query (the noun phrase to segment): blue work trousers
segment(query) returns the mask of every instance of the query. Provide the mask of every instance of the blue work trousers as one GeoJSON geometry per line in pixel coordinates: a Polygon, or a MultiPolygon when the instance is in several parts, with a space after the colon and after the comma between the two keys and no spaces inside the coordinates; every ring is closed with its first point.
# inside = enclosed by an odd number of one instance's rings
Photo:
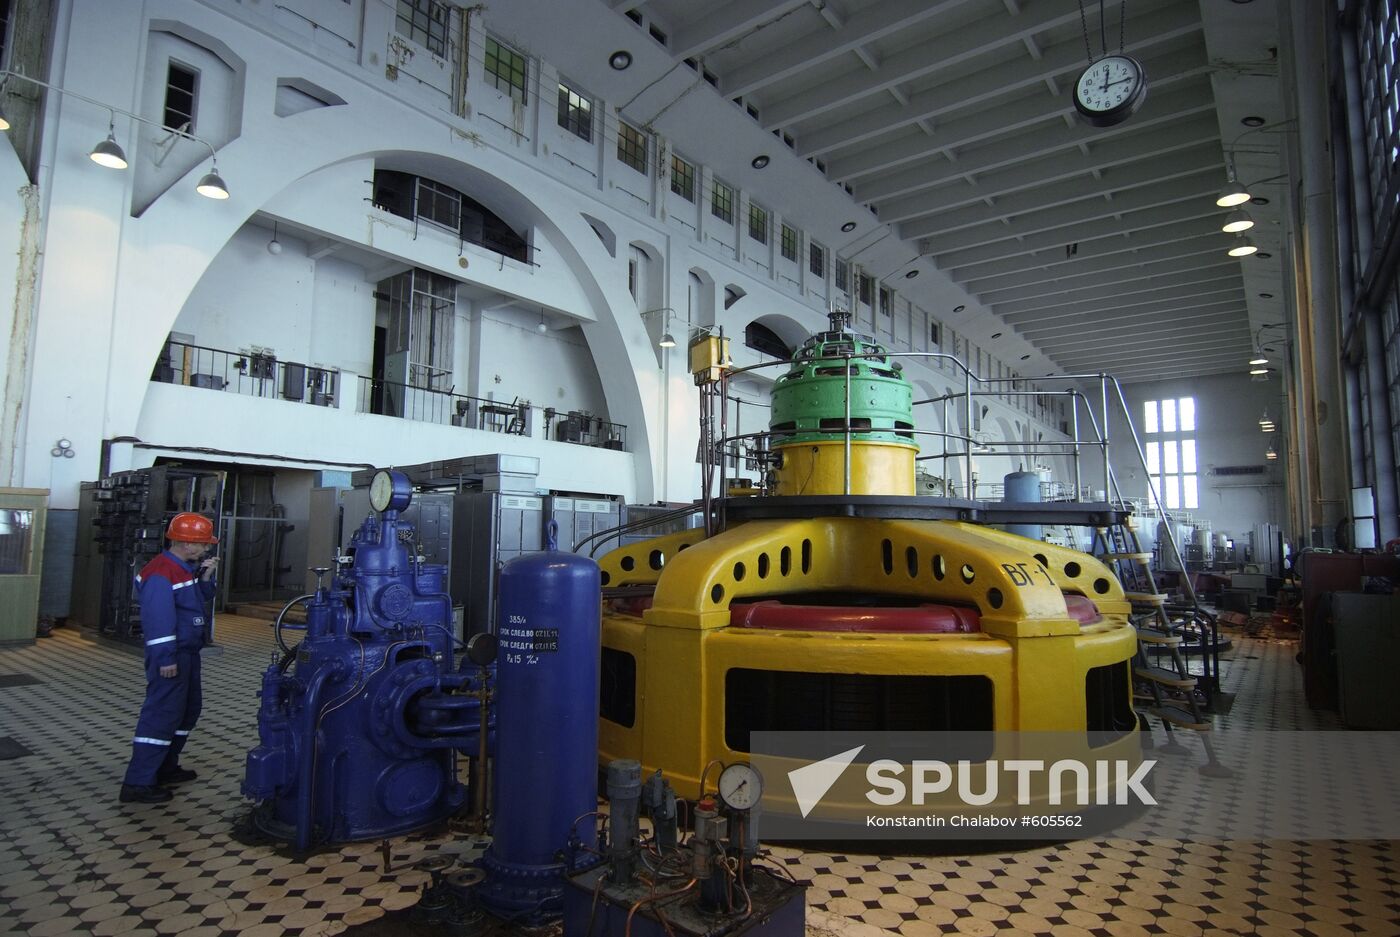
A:
{"type": "Polygon", "coordinates": [[[177,769],[180,754],[199,717],[202,707],[202,697],[199,650],[177,649],[178,675],[172,678],[159,676],[159,665],[148,657],[146,664],[147,690],[133,740],[133,752],[124,780],[125,784],[139,786],[155,785],[161,776],[177,769]]]}

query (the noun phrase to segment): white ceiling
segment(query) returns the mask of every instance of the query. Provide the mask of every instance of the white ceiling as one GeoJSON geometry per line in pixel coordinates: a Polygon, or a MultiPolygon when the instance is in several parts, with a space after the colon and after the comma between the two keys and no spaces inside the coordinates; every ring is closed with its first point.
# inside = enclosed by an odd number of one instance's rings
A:
{"type": "Polygon", "coordinates": [[[527,0],[489,12],[488,27],[528,31],[527,47],[675,142],[676,147],[780,208],[800,206],[793,217],[815,236],[858,262],[1003,359],[1032,375],[1107,371],[1129,381],[1241,371],[1259,325],[1281,318],[1283,289],[1278,210],[1285,191],[1276,180],[1250,188],[1271,201],[1244,206],[1257,220],[1253,235],[1267,257],[1230,258],[1214,196],[1226,180],[1226,150],[1234,152],[1239,175],[1247,184],[1278,175],[1281,120],[1275,0],[1103,0],[1108,50],[1123,48],[1145,65],[1149,94],[1139,113],[1115,128],[1093,128],[1077,119],[1069,92],[1087,62],[1085,26],[1099,54],[1100,0],[1078,0],[587,0],[546,4],[559,27],[543,36],[529,25],[543,0],[527,0]],[[634,67],[614,73],[604,63],[614,48],[633,52],[634,67]],[[716,89],[683,62],[690,57],[719,81],[716,89]],[[759,151],[774,158],[764,171],[748,166],[759,151]],[[845,220],[860,221],[855,233],[838,233],[845,220]],[[1246,116],[1266,121],[1257,131],[1241,123],[1246,116]],[[668,37],[664,47],[648,33],[653,25],[668,37]],[[758,109],[756,123],[732,98],[758,109]],[[791,150],[769,133],[789,135],[791,150]]]}

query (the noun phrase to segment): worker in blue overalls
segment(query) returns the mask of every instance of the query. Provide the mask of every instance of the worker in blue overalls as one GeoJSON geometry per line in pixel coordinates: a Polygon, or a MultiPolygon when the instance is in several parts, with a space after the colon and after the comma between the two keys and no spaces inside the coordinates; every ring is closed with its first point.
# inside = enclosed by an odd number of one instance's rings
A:
{"type": "Polygon", "coordinates": [[[209,639],[208,606],[214,595],[217,558],[203,558],[217,542],[210,519],[188,511],[172,518],[166,532],[170,547],[145,565],[136,579],[145,647],[146,693],[133,740],[133,753],[119,794],[122,802],[159,803],[171,800],[172,792],[165,786],[195,780],[196,772],[179,766],[179,756],[201,712],[200,650],[209,639]]]}

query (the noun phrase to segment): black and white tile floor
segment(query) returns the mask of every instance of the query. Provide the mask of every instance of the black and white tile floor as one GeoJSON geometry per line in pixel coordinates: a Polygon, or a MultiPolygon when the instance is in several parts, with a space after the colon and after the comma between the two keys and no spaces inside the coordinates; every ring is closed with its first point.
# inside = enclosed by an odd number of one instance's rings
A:
{"type": "MultiPolygon", "coordinates": [[[[67,628],[34,646],[0,651],[0,733],[32,753],[0,749],[0,934],[47,935],[330,935],[412,904],[427,876],[414,863],[438,851],[466,859],[480,846],[462,835],[438,834],[394,840],[388,873],[378,844],[354,845],[298,861],[233,840],[230,826],[246,807],[239,793],[244,753],[256,741],[255,689],[271,643],[266,624],[224,616],[219,637],[226,653],[205,663],[205,711],[183,761],[201,775],[164,806],[119,805],[114,798],[126,760],[142,681],[139,658],[67,628]]],[[[775,847],[774,853],[795,875],[809,879],[809,929],[816,934],[986,935],[1047,934],[1056,937],[1168,935],[1359,935],[1400,937],[1400,843],[1379,841],[1273,842],[1146,842],[1112,839],[1033,847],[1007,854],[937,857],[842,855],[775,847]]],[[[1225,684],[1240,695],[1224,725],[1265,729],[1331,728],[1336,722],[1306,709],[1292,644],[1243,640],[1226,666],[1225,684]]]]}

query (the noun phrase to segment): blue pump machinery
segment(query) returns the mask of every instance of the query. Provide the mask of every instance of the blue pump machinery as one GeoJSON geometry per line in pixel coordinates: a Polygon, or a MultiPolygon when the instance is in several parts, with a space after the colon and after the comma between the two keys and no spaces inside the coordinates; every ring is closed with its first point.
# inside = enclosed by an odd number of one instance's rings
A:
{"type": "Polygon", "coordinates": [[[379,472],[371,488],[371,505],[379,514],[367,517],[332,570],[318,570],[322,580],[306,607],[305,637],[293,648],[283,642],[280,616],[275,634],[283,655],[264,672],[258,721],[260,744],[248,753],[243,793],[258,802],[250,818],[259,832],[290,843],[298,852],[323,844],[390,837],[431,825],[456,812],[465,803],[466,787],[457,778],[457,751],[479,757],[484,726],[482,699],[491,692],[490,670],[456,659],[451,600],[444,590],[446,567],[426,564],[413,548],[414,530],[397,516],[411,501],[409,478],[398,472],[379,472]]]}

